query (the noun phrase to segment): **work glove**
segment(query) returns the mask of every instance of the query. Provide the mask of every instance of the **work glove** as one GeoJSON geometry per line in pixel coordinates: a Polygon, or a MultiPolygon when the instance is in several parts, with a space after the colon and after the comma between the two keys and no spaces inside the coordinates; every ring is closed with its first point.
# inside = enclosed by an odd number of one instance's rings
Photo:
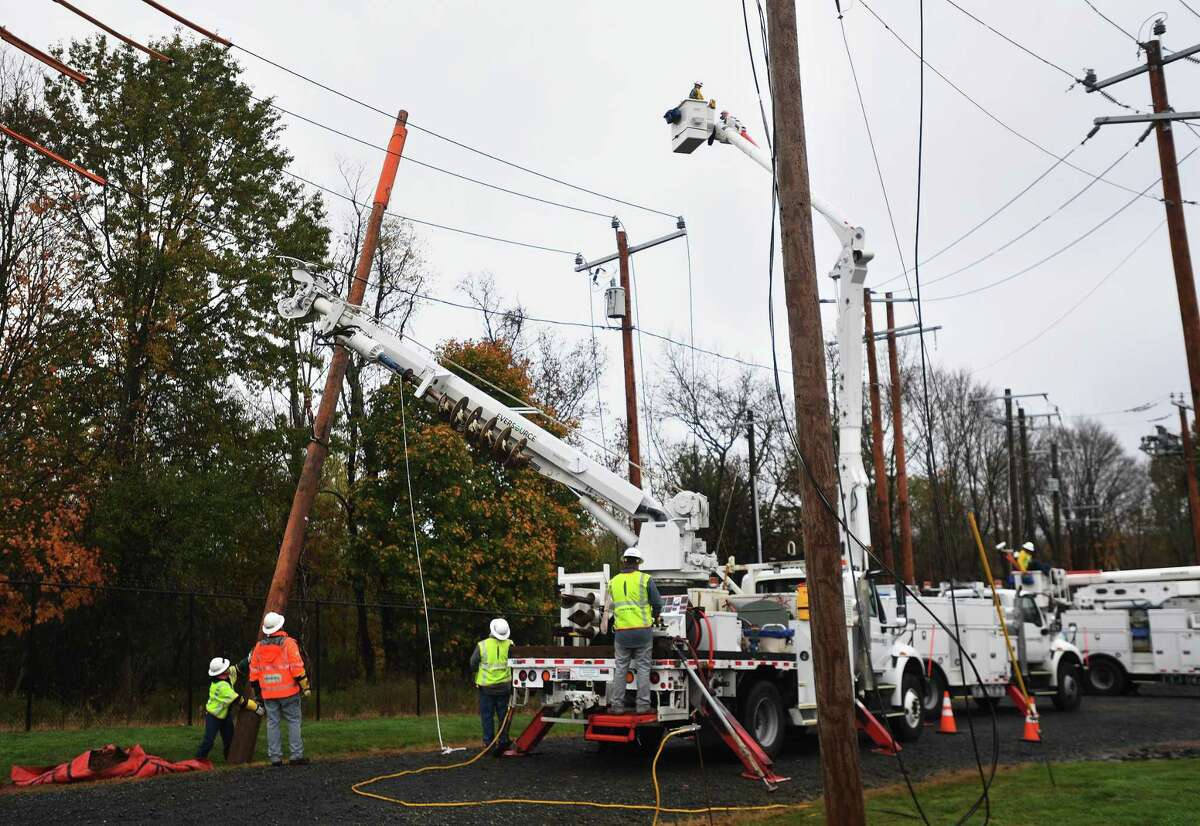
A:
{"type": "Polygon", "coordinates": [[[307,698],[311,696],[310,684],[306,675],[300,678],[298,682],[302,692],[302,697],[307,698]]]}
{"type": "Polygon", "coordinates": [[[263,706],[256,704],[253,710],[255,714],[259,717],[264,717],[265,713],[263,706]]]}

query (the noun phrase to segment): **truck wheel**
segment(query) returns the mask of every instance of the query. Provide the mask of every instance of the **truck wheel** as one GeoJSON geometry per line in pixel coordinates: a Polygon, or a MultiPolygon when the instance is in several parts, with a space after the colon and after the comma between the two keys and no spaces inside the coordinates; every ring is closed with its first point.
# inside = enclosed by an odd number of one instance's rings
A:
{"type": "Polygon", "coordinates": [[[1055,708],[1061,711],[1072,711],[1078,708],[1081,702],[1082,692],[1081,670],[1079,664],[1073,659],[1062,659],[1058,666],[1056,691],[1052,698],[1055,708]]]}
{"type": "Polygon", "coordinates": [[[944,677],[939,669],[935,667],[925,681],[925,689],[922,699],[922,708],[925,719],[932,720],[940,717],[944,693],[947,689],[944,677]]]}
{"type": "Polygon", "coordinates": [[[753,685],[745,699],[740,705],[739,720],[744,728],[751,734],[766,754],[773,758],[779,754],[782,749],[786,733],[787,719],[780,692],[770,680],[760,680],[753,685]]]}
{"type": "Polygon", "coordinates": [[[1084,678],[1087,689],[1093,693],[1109,696],[1120,695],[1126,688],[1126,676],[1121,666],[1109,659],[1102,657],[1093,659],[1085,672],[1084,678]]]}
{"type": "Polygon", "coordinates": [[[924,682],[918,674],[904,673],[901,683],[901,705],[896,709],[904,714],[889,718],[889,725],[895,737],[902,742],[914,742],[920,737],[923,725],[925,687],[921,684],[924,682]]]}

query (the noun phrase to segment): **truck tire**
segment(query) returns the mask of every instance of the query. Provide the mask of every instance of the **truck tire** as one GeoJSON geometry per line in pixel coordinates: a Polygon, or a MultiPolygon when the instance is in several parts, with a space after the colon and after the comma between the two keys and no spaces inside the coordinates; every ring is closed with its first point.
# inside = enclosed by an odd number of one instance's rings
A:
{"type": "Polygon", "coordinates": [[[769,680],[758,680],[752,687],[740,706],[739,721],[767,755],[773,758],[779,754],[783,746],[787,729],[787,717],[779,689],[769,680]]]}
{"type": "Polygon", "coordinates": [[[940,717],[944,693],[947,689],[945,678],[940,669],[935,666],[925,681],[925,689],[922,699],[922,707],[925,720],[935,720],[940,717]]]}
{"type": "Polygon", "coordinates": [[[1114,696],[1122,694],[1126,687],[1127,679],[1123,667],[1114,661],[1106,657],[1093,658],[1084,674],[1085,684],[1088,690],[1092,693],[1109,696],[1114,696]]]}
{"type": "Polygon", "coordinates": [[[1064,657],[1059,663],[1057,670],[1057,680],[1056,691],[1052,698],[1055,708],[1060,711],[1073,711],[1079,707],[1082,697],[1082,690],[1081,669],[1078,662],[1073,658],[1064,657]]]}
{"type": "Polygon", "coordinates": [[[894,736],[902,742],[915,742],[920,736],[922,731],[924,716],[925,681],[917,674],[907,671],[901,679],[901,704],[897,709],[902,715],[889,717],[889,726],[894,736]]]}

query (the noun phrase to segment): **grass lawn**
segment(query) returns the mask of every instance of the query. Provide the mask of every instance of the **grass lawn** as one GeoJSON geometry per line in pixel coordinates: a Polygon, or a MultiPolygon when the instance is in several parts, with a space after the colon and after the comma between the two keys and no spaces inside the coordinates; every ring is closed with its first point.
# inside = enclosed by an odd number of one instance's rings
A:
{"type": "MultiPolygon", "coordinates": [[[[998,826],[1023,826],[1027,824],[1062,826],[1144,826],[1182,826],[1197,823],[1200,804],[1196,789],[1200,771],[1200,758],[1119,762],[1086,762],[1051,764],[1056,784],[1052,787],[1044,764],[1000,769],[991,788],[991,821],[998,826]]],[[[958,773],[949,778],[920,783],[915,788],[930,823],[955,823],[980,794],[978,776],[958,773]]],[[[906,790],[902,787],[868,791],[866,805],[869,824],[912,824],[921,822],[906,790]]],[[[799,823],[824,823],[824,816],[819,808],[765,818],[741,820],[765,826],[781,826],[799,823]]],[[[968,823],[983,823],[982,809],[968,823]]]]}
{"type": "MultiPolygon", "coordinates": [[[[86,750],[112,743],[127,747],[139,743],[147,752],[172,760],[191,758],[203,735],[203,726],[162,726],[104,727],[70,730],[36,730],[32,732],[5,732],[0,735],[0,768],[3,772],[3,783],[7,785],[11,764],[38,766],[63,762],[86,750]]],[[[437,747],[438,740],[433,715],[369,719],[305,721],[303,727],[306,755],[316,758],[365,752],[437,747]]],[[[474,746],[480,741],[480,720],[474,713],[442,716],[442,734],[447,743],[474,746]]],[[[529,720],[529,714],[515,716],[511,728],[515,737],[529,720]]],[[[265,760],[265,723],[260,729],[256,759],[265,760]]],[[[211,756],[221,766],[220,742],[219,738],[211,756]]]]}

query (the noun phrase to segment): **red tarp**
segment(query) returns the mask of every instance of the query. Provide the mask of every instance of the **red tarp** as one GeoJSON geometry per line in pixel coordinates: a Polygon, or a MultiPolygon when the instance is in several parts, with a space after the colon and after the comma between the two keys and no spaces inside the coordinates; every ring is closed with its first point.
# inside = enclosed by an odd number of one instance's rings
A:
{"type": "Polygon", "coordinates": [[[101,749],[84,752],[70,761],[56,766],[36,767],[11,766],[11,776],[13,783],[19,786],[58,783],[69,783],[125,777],[145,778],[162,774],[213,769],[210,760],[193,759],[171,762],[157,756],[146,754],[140,745],[136,745],[127,751],[110,744],[101,749]]]}

